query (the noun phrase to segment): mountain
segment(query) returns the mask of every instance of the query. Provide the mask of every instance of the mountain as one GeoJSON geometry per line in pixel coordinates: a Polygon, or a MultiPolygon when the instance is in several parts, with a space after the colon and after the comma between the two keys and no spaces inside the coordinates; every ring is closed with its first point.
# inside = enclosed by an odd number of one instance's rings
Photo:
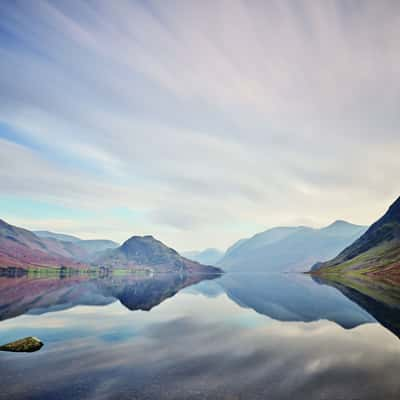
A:
{"type": "Polygon", "coordinates": [[[323,274],[364,273],[370,275],[382,275],[400,278],[400,196],[390,207],[383,217],[376,222],[358,239],[333,259],[324,263],[319,263],[313,266],[312,271],[315,274],[323,274]]]}
{"type": "Polygon", "coordinates": [[[119,244],[115,242],[110,240],[100,239],[92,239],[88,240],[80,240],[79,242],[73,243],[77,246],[83,249],[90,255],[95,253],[104,251],[108,249],[112,249],[116,248],[120,245],[119,244]]]}
{"type": "Polygon", "coordinates": [[[309,265],[321,260],[326,260],[330,258],[365,232],[366,227],[352,224],[344,221],[337,221],[328,226],[320,229],[315,229],[303,226],[293,227],[276,227],[255,235],[251,238],[239,241],[227,250],[226,254],[217,265],[227,270],[260,272],[305,271],[309,265]]]}
{"type": "Polygon", "coordinates": [[[191,260],[196,261],[202,264],[209,265],[216,265],[219,260],[223,257],[224,253],[221,251],[217,249],[213,248],[209,248],[202,251],[190,251],[182,253],[183,256],[191,260]]]}
{"type": "Polygon", "coordinates": [[[168,247],[152,236],[148,235],[146,236],[133,236],[116,249],[108,250],[99,255],[93,262],[99,266],[110,268],[122,268],[147,269],[168,272],[186,271],[189,272],[221,272],[218,268],[203,265],[199,263],[180,256],[174,249],[168,247]]]}
{"type": "Polygon", "coordinates": [[[173,250],[151,236],[134,236],[118,247],[116,243],[110,241],[92,240],[72,242],[58,240],[53,237],[40,237],[28,230],[14,226],[0,220],[0,268],[18,268],[27,269],[40,267],[53,268],[67,267],[74,268],[104,267],[109,268],[136,269],[146,269],[154,272],[207,273],[220,273],[221,269],[203,265],[197,262],[186,259],[173,250]],[[106,249],[103,251],[96,251],[100,248],[106,249]]]}
{"type": "Polygon", "coordinates": [[[47,238],[54,239],[66,242],[77,242],[81,241],[81,239],[75,236],[59,233],[52,232],[43,230],[39,231],[32,231],[35,235],[41,238],[47,238]]]}
{"type": "Polygon", "coordinates": [[[241,239],[228,248],[224,258],[224,263],[231,258],[235,258],[239,255],[243,253],[249,253],[253,251],[257,251],[259,249],[281,240],[293,233],[304,228],[305,227],[276,227],[257,234],[250,238],[245,239],[241,239]]]}
{"type": "MultiPolygon", "coordinates": [[[[64,266],[77,268],[83,266],[79,262],[69,257],[70,251],[74,251],[67,248],[74,244],[65,242],[60,242],[54,239],[46,239],[40,238],[28,230],[11,225],[0,219],[0,266],[7,267],[32,267],[41,266],[45,267],[64,266]]],[[[76,253],[80,253],[79,249],[75,249],[76,253]]]]}
{"type": "Polygon", "coordinates": [[[41,238],[57,240],[63,242],[72,243],[82,249],[86,253],[86,257],[98,252],[118,247],[120,245],[115,242],[110,240],[100,239],[91,239],[87,240],[81,239],[77,237],[65,234],[52,232],[48,231],[34,231],[32,232],[41,238]]]}
{"type": "Polygon", "coordinates": [[[226,250],[225,255],[229,255],[230,254],[237,248],[242,244],[248,240],[250,240],[247,238],[244,238],[240,239],[231,246],[226,250]]]}

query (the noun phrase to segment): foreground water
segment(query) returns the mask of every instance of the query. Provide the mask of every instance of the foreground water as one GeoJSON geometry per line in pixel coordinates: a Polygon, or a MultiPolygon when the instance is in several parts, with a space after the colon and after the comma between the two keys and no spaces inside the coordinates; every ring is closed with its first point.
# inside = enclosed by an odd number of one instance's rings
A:
{"type": "Polygon", "coordinates": [[[397,294],[386,287],[382,295],[381,287],[364,289],[318,281],[303,275],[264,275],[226,274],[221,277],[191,277],[164,274],[151,276],[107,277],[100,279],[86,277],[54,278],[0,278],[0,344],[27,336],[37,336],[46,344],[40,351],[28,354],[0,352],[0,399],[298,399],[354,400],[359,399],[398,399],[400,394],[399,370],[400,366],[399,316],[397,294]]]}

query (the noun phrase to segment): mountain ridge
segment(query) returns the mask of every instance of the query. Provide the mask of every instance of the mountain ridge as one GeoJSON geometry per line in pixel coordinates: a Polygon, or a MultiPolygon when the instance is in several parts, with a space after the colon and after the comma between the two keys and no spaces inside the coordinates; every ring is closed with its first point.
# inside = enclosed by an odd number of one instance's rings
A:
{"type": "Polygon", "coordinates": [[[269,272],[306,271],[309,265],[323,259],[328,259],[357,238],[368,228],[340,220],[338,220],[327,226],[320,229],[303,226],[287,227],[275,227],[255,235],[248,239],[240,241],[230,247],[223,258],[217,265],[228,270],[269,272]]]}
{"type": "Polygon", "coordinates": [[[167,246],[163,243],[150,235],[140,236],[134,235],[117,248],[105,252],[93,261],[97,264],[105,267],[118,268],[152,268],[157,267],[157,270],[165,272],[189,271],[194,272],[222,272],[220,269],[212,266],[203,265],[195,261],[190,260],[182,256],[175,250],[167,246]]]}
{"type": "Polygon", "coordinates": [[[78,237],[66,234],[49,231],[31,231],[35,234],[42,239],[55,240],[66,243],[73,243],[74,246],[77,246],[82,249],[84,254],[87,253],[86,258],[93,254],[97,252],[103,251],[110,248],[115,248],[120,245],[116,242],[111,240],[105,239],[82,239],[78,237]]]}
{"type": "Polygon", "coordinates": [[[32,232],[26,229],[14,226],[0,219],[0,265],[13,267],[17,267],[27,266],[34,267],[39,265],[45,267],[51,267],[55,265],[78,268],[82,267],[81,263],[66,256],[64,248],[62,252],[60,246],[60,242],[41,239],[32,232]]]}
{"type": "Polygon", "coordinates": [[[400,275],[400,196],[389,208],[384,215],[368,228],[368,230],[358,239],[343,250],[334,258],[324,263],[317,263],[311,268],[311,272],[315,274],[332,273],[344,273],[364,270],[365,273],[378,275],[387,273],[400,275]]]}
{"type": "Polygon", "coordinates": [[[180,256],[178,252],[151,236],[133,236],[127,240],[120,246],[99,252],[91,252],[78,245],[82,242],[91,244],[97,240],[91,241],[67,242],[55,239],[54,237],[42,238],[27,229],[16,227],[0,219],[0,268],[16,268],[27,269],[44,268],[55,269],[65,267],[76,269],[108,268],[137,269],[145,269],[154,272],[166,272],[170,271],[177,272],[222,273],[220,269],[210,266],[203,265],[180,256]]]}
{"type": "Polygon", "coordinates": [[[72,235],[60,233],[44,230],[33,230],[32,232],[37,236],[41,238],[51,238],[59,240],[66,242],[78,242],[82,240],[81,238],[72,235]]]}
{"type": "Polygon", "coordinates": [[[215,248],[208,248],[201,251],[191,251],[183,252],[182,255],[187,258],[191,260],[196,261],[202,264],[209,265],[216,265],[219,260],[221,260],[224,255],[225,254],[221,251],[215,248]]]}

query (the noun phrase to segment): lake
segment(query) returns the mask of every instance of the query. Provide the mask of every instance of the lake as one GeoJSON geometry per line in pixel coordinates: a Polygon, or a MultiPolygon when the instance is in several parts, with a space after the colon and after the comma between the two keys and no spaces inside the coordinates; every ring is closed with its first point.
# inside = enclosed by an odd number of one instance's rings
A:
{"type": "Polygon", "coordinates": [[[400,315],[398,291],[387,282],[329,282],[299,274],[242,274],[227,273],[221,276],[191,276],[166,274],[92,277],[86,276],[0,278],[0,345],[29,335],[36,336],[44,342],[42,349],[34,353],[16,353],[0,352],[1,399],[231,399],[325,399],[329,400],[384,399],[399,399],[400,381],[397,374],[400,369],[400,315]]]}

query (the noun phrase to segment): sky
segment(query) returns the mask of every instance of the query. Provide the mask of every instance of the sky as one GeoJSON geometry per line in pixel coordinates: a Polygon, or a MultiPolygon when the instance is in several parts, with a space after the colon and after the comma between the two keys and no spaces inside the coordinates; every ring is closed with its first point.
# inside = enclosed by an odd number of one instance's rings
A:
{"type": "Polygon", "coordinates": [[[400,132],[400,76],[399,72],[400,2],[396,1],[248,0],[80,1],[1,0],[0,4],[0,219],[31,229],[46,229],[91,238],[108,238],[121,242],[135,234],[151,234],[179,251],[215,247],[224,249],[239,239],[274,226],[291,225],[325,226],[339,218],[364,225],[374,222],[400,194],[400,132]]]}

